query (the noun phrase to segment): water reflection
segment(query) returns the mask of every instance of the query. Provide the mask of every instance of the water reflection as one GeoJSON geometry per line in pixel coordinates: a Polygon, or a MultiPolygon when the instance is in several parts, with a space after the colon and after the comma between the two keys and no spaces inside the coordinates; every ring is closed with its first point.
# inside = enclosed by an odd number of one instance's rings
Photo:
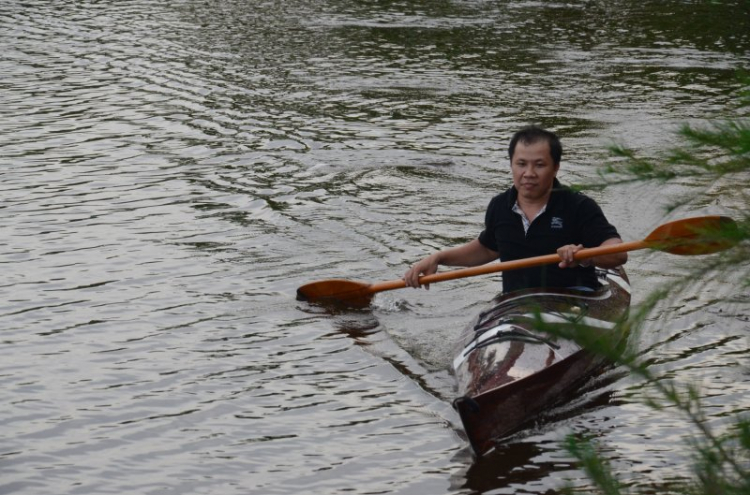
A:
{"type": "MultiPolygon", "coordinates": [[[[146,492],[159,490],[258,493],[467,493],[556,490],[561,474],[581,479],[557,443],[559,430],[594,431],[623,459],[633,456],[642,467],[630,480],[637,484],[649,469],[680,473],[683,427],[637,404],[639,385],[623,377],[594,383],[582,403],[550,412],[545,424],[505,443],[496,454],[475,464],[468,453],[450,403],[454,385],[448,370],[454,336],[500,285],[491,277],[378,296],[370,310],[330,312],[294,301],[296,287],[313,280],[341,277],[362,280],[390,280],[427,252],[475,237],[489,197],[509,184],[504,146],[515,127],[534,120],[559,130],[566,141],[565,181],[592,178],[604,142],[616,138],[649,152],[671,139],[670,128],[685,119],[722,114],[737,86],[731,73],[747,60],[748,30],[740,1],[716,9],[673,1],[647,5],[590,1],[561,4],[532,2],[280,1],[122,2],[79,1],[7,3],[0,7],[0,39],[4,42],[0,124],[2,267],[0,399],[8,407],[0,425],[1,492],[50,493],[146,492]],[[642,453],[641,447],[654,438],[667,450],[642,453]]],[[[644,339],[643,352],[665,376],[714,377],[705,389],[717,421],[746,404],[742,363],[747,293],[736,294],[728,307],[726,295],[710,284],[690,296],[684,308],[661,308],[644,339]]],[[[663,219],[660,183],[592,192],[629,239],[638,238],[663,219]]],[[[631,267],[634,286],[647,287],[666,279],[673,265],[657,256],[645,256],[631,267]]],[[[744,209],[727,185],[720,207],[744,209]]]]}
{"type": "MultiPolygon", "coordinates": [[[[464,475],[464,483],[459,487],[469,489],[474,493],[484,493],[492,491],[499,493],[515,493],[521,487],[543,487],[546,478],[576,469],[572,459],[560,459],[550,458],[549,454],[555,450],[553,445],[545,446],[543,442],[514,442],[509,444],[502,445],[489,455],[473,462],[464,475]]],[[[555,489],[540,492],[549,494],[556,493],[555,489]]]]}

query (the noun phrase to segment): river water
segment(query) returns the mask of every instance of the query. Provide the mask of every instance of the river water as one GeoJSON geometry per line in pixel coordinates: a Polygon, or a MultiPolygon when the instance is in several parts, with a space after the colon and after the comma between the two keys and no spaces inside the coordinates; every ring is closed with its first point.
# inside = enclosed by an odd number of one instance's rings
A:
{"type": "MultiPolygon", "coordinates": [[[[746,2],[656,2],[577,0],[568,2],[328,0],[4,1],[0,5],[0,255],[2,298],[0,302],[0,493],[47,494],[157,493],[358,494],[557,493],[565,480],[583,488],[590,484],[559,443],[567,432],[593,435],[627,484],[645,488],[689,473],[685,441],[692,431],[672,410],[655,412],[642,404],[643,385],[616,368],[590,382],[575,403],[560,407],[480,461],[473,460],[452,407],[451,344],[467,321],[499,288],[497,276],[438,283],[429,290],[380,293],[369,310],[330,310],[294,300],[296,288],[315,279],[340,278],[374,281],[396,279],[420,256],[477,236],[489,198],[510,184],[506,154],[507,139],[520,125],[535,122],[558,131],[566,148],[560,178],[567,183],[594,181],[611,143],[622,143],[650,156],[677,143],[674,130],[685,122],[705,122],[733,115],[738,87],[734,71],[750,63],[750,18],[746,2]]],[[[711,421],[720,427],[726,418],[750,408],[747,339],[750,294],[713,281],[657,308],[639,345],[657,375],[701,384],[711,421]]],[[[663,221],[706,213],[737,214],[745,209],[742,184],[690,181],[626,184],[590,191],[626,240],[641,239],[663,221]],[[673,211],[665,207],[685,194],[696,198],[673,211]]],[[[636,303],[696,261],[645,252],[633,254],[628,265],[636,303]]]]}

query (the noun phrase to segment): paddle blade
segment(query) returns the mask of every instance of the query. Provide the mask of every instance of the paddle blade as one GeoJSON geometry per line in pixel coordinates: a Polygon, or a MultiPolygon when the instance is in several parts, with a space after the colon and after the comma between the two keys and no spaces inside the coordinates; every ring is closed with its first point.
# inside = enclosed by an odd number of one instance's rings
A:
{"type": "Polygon", "coordinates": [[[678,255],[700,255],[716,253],[727,249],[737,244],[736,237],[737,225],[733,219],[723,216],[704,216],[673,221],[662,225],[653,231],[644,241],[652,248],[678,255]]]}
{"type": "Polygon", "coordinates": [[[371,301],[372,293],[368,283],[336,279],[313,282],[302,286],[297,289],[297,300],[313,302],[345,302],[356,305],[366,306],[371,301]]]}

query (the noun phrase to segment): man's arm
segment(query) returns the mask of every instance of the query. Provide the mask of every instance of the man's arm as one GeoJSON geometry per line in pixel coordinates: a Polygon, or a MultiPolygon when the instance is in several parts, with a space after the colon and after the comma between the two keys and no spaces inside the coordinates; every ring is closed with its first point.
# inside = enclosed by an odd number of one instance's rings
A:
{"type": "Polygon", "coordinates": [[[419,277],[423,275],[428,275],[436,273],[439,265],[468,267],[482,265],[497,259],[500,254],[488,248],[481,244],[477,238],[463,245],[440,251],[425,258],[412,266],[405,274],[403,278],[407,286],[412,287],[419,287],[419,277]]]}
{"type": "MultiPolygon", "coordinates": [[[[579,266],[588,266],[592,265],[602,268],[614,268],[627,262],[628,256],[626,252],[598,256],[578,261],[573,258],[575,253],[583,249],[583,245],[571,245],[563,246],[557,250],[557,254],[563,259],[559,264],[559,268],[571,268],[579,266]]],[[[621,238],[610,238],[602,243],[601,246],[613,245],[622,243],[621,238]]]]}

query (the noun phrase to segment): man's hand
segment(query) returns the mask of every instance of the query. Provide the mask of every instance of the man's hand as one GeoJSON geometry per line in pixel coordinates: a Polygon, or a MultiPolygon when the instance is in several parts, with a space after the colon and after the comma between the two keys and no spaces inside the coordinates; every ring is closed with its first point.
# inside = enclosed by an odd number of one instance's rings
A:
{"type": "MultiPolygon", "coordinates": [[[[436,253],[423,259],[415,264],[404,274],[403,279],[408,287],[412,287],[416,288],[419,287],[419,277],[423,275],[428,275],[436,273],[439,265],[439,257],[436,253]]],[[[429,285],[424,285],[425,289],[429,289],[429,285]]]]}
{"type": "MultiPolygon", "coordinates": [[[[584,247],[581,245],[575,245],[571,244],[560,247],[557,251],[562,260],[559,264],[559,268],[574,268],[579,266],[584,267],[594,266],[602,268],[614,268],[627,263],[628,256],[626,252],[613,254],[596,256],[597,257],[583,259],[578,261],[574,259],[574,255],[584,247]]],[[[621,238],[610,238],[602,243],[601,246],[613,245],[622,243],[621,238]]]]}
{"type": "MultiPolygon", "coordinates": [[[[421,275],[430,275],[436,273],[439,265],[448,266],[460,266],[464,267],[477,266],[490,262],[497,259],[500,254],[482,245],[478,239],[473,240],[457,247],[443,250],[428,256],[415,264],[404,274],[403,279],[408,287],[419,287],[419,279],[421,275]]],[[[428,289],[428,285],[423,286],[428,289]]]]}
{"type": "Polygon", "coordinates": [[[590,260],[583,260],[579,261],[574,259],[574,254],[583,249],[583,245],[578,245],[570,244],[558,248],[557,253],[560,257],[562,261],[558,264],[560,268],[574,268],[580,266],[590,266],[590,260]]]}

